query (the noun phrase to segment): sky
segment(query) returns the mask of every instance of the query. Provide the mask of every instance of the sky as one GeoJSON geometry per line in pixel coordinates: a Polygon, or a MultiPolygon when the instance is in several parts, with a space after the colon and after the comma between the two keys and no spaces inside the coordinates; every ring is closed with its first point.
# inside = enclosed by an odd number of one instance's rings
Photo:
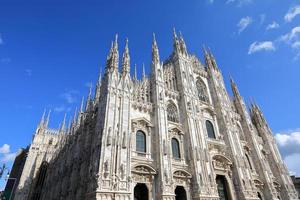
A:
{"type": "MultiPolygon", "coordinates": [[[[29,145],[44,109],[52,110],[50,126],[54,128],[58,127],[65,113],[70,117],[75,108],[79,106],[82,96],[87,96],[89,85],[96,82],[99,72],[103,71],[109,48],[115,34],[119,35],[120,56],[128,36],[132,67],[136,63],[139,77],[142,72],[141,67],[144,62],[148,75],[150,70],[152,33],[155,32],[162,60],[166,59],[172,51],[172,27],[183,34],[189,52],[198,55],[203,63],[203,45],[211,49],[223,74],[229,92],[229,74],[233,77],[247,103],[251,97],[258,103],[274,133],[284,160],[292,174],[300,175],[300,108],[299,104],[300,92],[299,76],[300,72],[300,2],[296,0],[147,0],[99,0],[73,1],[59,0],[43,1],[31,0],[25,1],[3,0],[0,7],[0,90],[2,94],[0,100],[0,167],[4,162],[10,167],[18,149],[29,145]]],[[[0,179],[0,191],[5,181],[0,179]]]]}

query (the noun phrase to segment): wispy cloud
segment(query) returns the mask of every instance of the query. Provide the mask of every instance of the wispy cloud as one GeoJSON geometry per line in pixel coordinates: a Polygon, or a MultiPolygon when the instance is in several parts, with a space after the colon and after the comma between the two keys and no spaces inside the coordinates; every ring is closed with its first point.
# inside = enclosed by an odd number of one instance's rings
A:
{"type": "Polygon", "coordinates": [[[0,60],[0,64],[1,63],[7,64],[11,62],[11,59],[9,58],[1,58],[0,60]]]}
{"type": "Polygon", "coordinates": [[[16,153],[11,153],[10,147],[11,146],[7,144],[3,144],[0,148],[0,162],[4,162],[4,163],[8,162],[13,161],[16,155],[16,153]]]}
{"type": "Polygon", "coordinates": [[[261,25],[264,24],[266,18],[266,14],[260,14],[260,23],[261,25]]]}
{"type": "Polygon", "coordinates": [[[289,46],[296,54],[294,57],[294,60],[298,60],[300,57],[300,26],[296,26],[289,32],[279,37],[280,38],[276,41],[283,42],[289,46]]]}
{"type": "Polygon", "coordinates": [[[227,4],[234,4],[234,3],[238,5],[236,6],[242,6],[247,5],[253,2],[253,0],[227,0],[226,3],[227,4]]]}
{"type": "Polygon", "coordinates": [[[32,70],[30,69],[25,69],[25,74],[29,77],[33,76],[32,75],[32,70]]]}
{"type": "Polygon", "coordinates": [[[285,42],[289,43],[297,39],[298,39],[298,35],[300,34],[300,26],[296,26],[298,27],[295,27],[288,33],[280,37],[280,41],[281,40],[285,42]]]}
{"type": "Polygon", "coordinates": [[[66,105],[61,105],[56,107],[55,106],[54,111],[58,113],[63,112],[67,112],[71,111],[71,108],[69,107],[64,106],[66,105]]]}
{"type": "Polygon", "coordinates": [[[267,25],[266,30],[276,29],[280,27],[280,26],[277,22],[273,21],[272,23],[267,25]]]}
{"type": "Polygon", "coordinates": [[[0,45],[4,44],[3,43],[3,41],[1,33],[0,34],[0,45]]]}
{"type": "Polygon", "coordinates": [[[253,42],[250,46],[248,52],[249,55],[255,53],[255,52],[264,51],[275,51],[276,49],[272,41],[264,41],[262,42],[253,42]]]}
{"type": "Polygon", "coordinates": [[[243,32],[253,21],[251,17],[247,16],[248,17],[241,18],[238,24],[237,23],[238,31],[239,33],[243,32]]]}
{"type": "Polygon", "coordinates": [[[76,90],[71,90],[67,91],[61,94],[60,96],[64,99],[65,99],[67,103],[71,104],[77,101],[77,94],[80,93],[76,90]]]}
{"type": "Polygon", "coordinates": [[[300,15],[300,5],[296,5],[296,6],[290,8],[286,15],[285,14],[284,18],[286,22],[290,22],[298,15],[300,15]]]}
{"type": "Polygon", "coordinates": [[[292,173],[299,176],[300,174],[300,167],[299,169],[300,163],[300,131],[298,128],[297,130],[284,132],[275,134],[275,138],[278,144],[281,153],[284,159],[284,160],[288,167],[291,173],[292,173]]]}

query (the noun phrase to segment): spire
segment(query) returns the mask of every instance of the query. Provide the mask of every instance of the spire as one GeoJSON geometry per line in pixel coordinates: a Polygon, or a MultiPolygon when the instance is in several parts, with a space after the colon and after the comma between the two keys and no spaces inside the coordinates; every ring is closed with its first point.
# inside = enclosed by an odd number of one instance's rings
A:
{"type": "Polygon", "coordinates": [[[125,50],[124,50],[122,58],[122,73],[125,74],[130,73],[130,58],[128,44],[128,39],[126,38],[125,50]]]}
{"type": "Polygon", "coordinates": [[[213,54],[212,54],[210,49],[208,47],[208,51],[205,47],[204,50],[205,60],[207,67],[212,68],[215,70],[219,71],[219,70],[214,57],[213,54]]]}
{"type": "Polygon", "coordinates": [[[106,66],[108,70],[118,70],[119,59],[118,44],[118,36],[116,33],[115,40],[116,41],[112,42],[111,50],[110,48],[109,54],[107,58],[107,62],[106,65],[108,66],[106,66]]]}
{"type": "Polygon", "coordinates": [[[137,80],[137,65],[135,63],[134,68],[134,79],[137,80]]]}
{"type": "Polygon", "coordinates": [[[143,62],[142,67],[143,71],[142,72],[142,80],[145,80],[146,78],[145,70],[145,66],[143,62]]]}
{"type": "Polygon", "coordinates": [[[180,47],[178,38],[176,32],[175,28],[173,28],[173,47],[175,52],[179,53],[180,51],[180,47]]]}
{"type": "Polygon", "coordinates": [[[82,114],[83,110],[84,98],[84,97],[83,95],[80,108],[79,112],[81,112],[82,114]]]}
{"type": "Polygon", "coordinates": [[[96,85],[95,94],[95,100],[98,101],[100,97],[100,90],[102,77],[101,66],[100,69],[98,80],[96,85]]]}
{"type": "Polygon", "coordinates": [[[185,54],[186,56],[187,54],[187,50],[185,42],[181,33],[182,32],[178,32],[180,33],[180,44],[181,52],[185,54]]]}
{"type": "Polygon", "coordinates": [[[89,90],[89,92],[86,104],[86,111],[89,111],[91,109],[92,95],[92,85],[91,83],[89,90]]]}
{"type": "Polygon", "coordinates": [[[45,127],[47,128],[49,123],[51,114],[51,110],[49,110],[46,122],[45,123],[45,127]]]}
{"type": "Polygon", "coordinates": [[[66,112],[64,115],[63,121],[60,128],[60,132],[65,131],[66,125],[66,112]]]}
{"type": "Polygon", "coordinates": [[[45,108],[39,124],[39,127],[43,127],[45,124],[45,120],[46,110],[45,108]]]}
{"type": "Polygon", "coordinates": [[[159,64],[160,61],[159,52],[156,40],[155,33],[153,33],[152,49],[152,64],[159,64]]]}
{"type": "Polygon", "coordinates": [[[231,76],[230,75],[230,80],[232,91],[234,95],[234,96],[236,99],[241,97],[236,84],[231,76]]]}
{"type": "Polygon", "coordinates": [[[99,87],[101,85],[102,75],[101,65],[100,67],[99,74],[97,84],[99,87]]]}

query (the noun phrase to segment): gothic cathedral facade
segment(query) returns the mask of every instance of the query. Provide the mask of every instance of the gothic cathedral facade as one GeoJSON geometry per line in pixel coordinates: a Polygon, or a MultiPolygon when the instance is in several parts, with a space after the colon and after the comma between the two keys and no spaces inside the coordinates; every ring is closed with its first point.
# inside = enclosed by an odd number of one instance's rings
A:
{"type": "Polygon", "coordinates": [[[43,116],[34,135],[14,200],[21,200],[296,200],[298,197],[286,167],[281,157],[273,135],[259,107],[253,102],[248,111],[235,83],[231,78],[233,98],[226,91],[222,75],[211,52],[204,49],[205,61],[203,65],[197,57],[188,52],[183,37],[173,32],[173,51],[166,61],[161,62],[155,37],[153,35],[151,73],[148,78],[144,72],[140,81],[136,76],[130,77],[130,57],[127,39],[121,62],[121,72],[119,72],[119,57],[117,37],[112,44],[106,63],[104,77],[99,76],[94,96],[90,90],[86,103],[82,102],[81,107],[67,127],[64,119],[59,129],[48,128],[49,117],[43,116]]]}

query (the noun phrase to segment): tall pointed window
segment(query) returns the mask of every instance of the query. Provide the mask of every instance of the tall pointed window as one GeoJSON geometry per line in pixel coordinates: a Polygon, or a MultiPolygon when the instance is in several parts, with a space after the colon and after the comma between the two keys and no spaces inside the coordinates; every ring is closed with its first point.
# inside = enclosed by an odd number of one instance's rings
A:
{"type": "Polygon", "coordinates": [[[209,138],[214,138],[215,139],[216,138],[214,128],[212,123],[208,120],[206,120],[206,125],[207,133],[209,138]]]}
{"type": "Polygon", "coordinates": [[[172,138],[172,152],[173,158],[178,159],[180,159],[181,158],[180,153],[180,149],[178,140],[176,138],[172,138]]]}
{"type": "Polygon", "coordinates": [[[203,101],[204,102],[209,102],[207,91],[206,85],[205,84],[202,80],[198,79],[196,83],[197,93],[198,91],[198,96],[199,100],[203,101]]]}
{"type": "Polygon", "coordinates": [[[251,170],[253,170],[249,156],[246,154],[245,154],[248,164],[251,170]]]}
{"type": "Polygon", "coordinates": [[[176,107],[173,103],[169,103],[167,107],[167,119],[170,121],[175,122],[179,122],[178,112],[176,107]]]}
{"type": "Polygon", "coordinates": [[[139,130],[138,132],[137,130],[136,137],[136,151],[140,152],[144,152],[145,154],[146,150],[146,137],[145,133],[139,130]]]}

